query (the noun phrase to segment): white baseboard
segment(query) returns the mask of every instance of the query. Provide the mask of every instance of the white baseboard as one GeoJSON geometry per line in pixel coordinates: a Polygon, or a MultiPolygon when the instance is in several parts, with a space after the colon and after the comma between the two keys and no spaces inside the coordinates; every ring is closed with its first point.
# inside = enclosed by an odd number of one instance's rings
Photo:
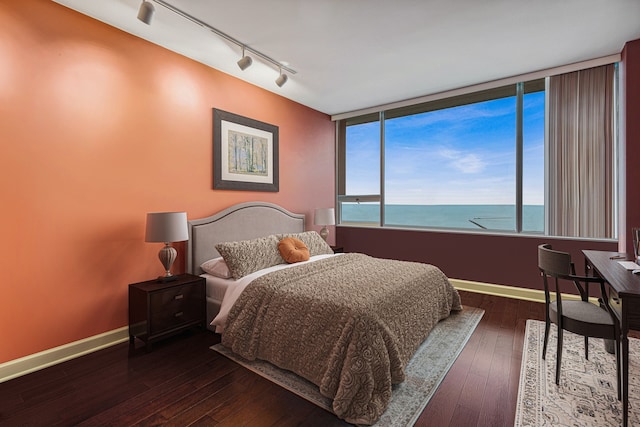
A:
{"type": "MultiPolygon", "coordinates": [[[[71,343],[18,359],[0,364],[0,383],[80,356],[129,340],[128,327],[121,328],[71,343]]],[[[545,302],[544,291],[510,286],[456,279],[449,279],[455,288],[460,290],[543,303],[545,302]]],[[[575,298],[575,295],[567,295],[566,298],[575,298]]]]}
{"type": "Polygon", "coordinates": [[[7,381],[12,379],[77,357],[117,344],[127,341],[129,338],[128,327],[126,326],[121,328],[90,337],[64,345],[0,364],[0,383],[7,381]]]}

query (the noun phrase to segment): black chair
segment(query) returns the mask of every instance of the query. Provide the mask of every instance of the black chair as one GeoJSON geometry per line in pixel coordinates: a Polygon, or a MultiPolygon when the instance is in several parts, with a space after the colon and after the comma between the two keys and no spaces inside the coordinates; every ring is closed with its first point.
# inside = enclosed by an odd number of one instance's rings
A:
{"type": "Polygon", "coordinates": [[[578,276],[575,272],[575,267],[571,260],[570,254],[553,250],[550,244],[543,244],[538,247],[538,266],[543,277],[546,307],[546,316],[543,352],[542,358],[545,359],[551,321],[558,327],[556,376],[556,384],[559,384],[562,351],[563,329],[584,336],[585,348],[585,359],[588,359],[588,337],[608,339],[616,342],[615,350],[616,358],[618,400],[621,394],[620,371],[620,336],[619,327],[609,306],[605,303],[605,309],[589,301],[589,283],[596,283],[600,285],[602,301],[608,301],[604,282],[600,277],[578,276]],[[563,300],[560,286],[561,282],[573,282],[580,295],[580,300],[563,300]],[[550,291],[550,281],[555,282],[555,289],[550,291]],[[551,301],[551,292],[555,292],[555,300],[551,301]]]}

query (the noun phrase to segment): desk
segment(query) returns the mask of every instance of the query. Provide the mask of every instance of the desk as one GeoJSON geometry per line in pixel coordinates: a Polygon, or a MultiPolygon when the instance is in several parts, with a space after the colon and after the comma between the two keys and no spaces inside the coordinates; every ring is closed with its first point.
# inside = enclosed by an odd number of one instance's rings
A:
{"type": "Polygon", "coordinates": [[[621,331],[622,396],[623,406],[623,426],[628,426],[628,382],[629,348],[628,333],[629,329],[640,330],[640,275],[634,274],[620,265],[617,261],[633,258],[621,253],[590,250],[583,250],[587,265],[593,268],[594,273],[606,281],[610,287],[609,298],[608,302],[619,322],[621,331]],[[610,259],[616,256],[625,256],[620,259],[610,259]]]}

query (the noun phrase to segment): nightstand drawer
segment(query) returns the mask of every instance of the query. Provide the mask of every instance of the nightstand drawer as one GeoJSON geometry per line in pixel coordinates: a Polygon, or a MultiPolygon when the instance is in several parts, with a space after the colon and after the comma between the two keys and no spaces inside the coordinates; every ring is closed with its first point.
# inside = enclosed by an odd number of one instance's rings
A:
{"type": "Polygon", "coordinates": [[[170,311],[179,310],[188,305],[193,299],[198,300],[200,297],[200,291],[197,287],[190,285],[183,286],[165,289],[161,291],[154,292],[150,294],[151,312],[164,311],[170,311]]]}
{"type": "Polygon", "coordinates": [[[150,333],[153,335],[181,326],[190,322],[198,320],[198,316],[192,312],[179,310],[180,311],[165,311],[151,314],[150,333]]]}
{"type": "Polygon", "coordinates": [[[165,330],[180,326],[187,323],[199,321],[201,314],[199,310],[203,302],[200,294],[200,288],[193,286],[186,286],[161,292],[157,292],[151,295],[151,322],[150,331],[152,335],[165,330]]]}

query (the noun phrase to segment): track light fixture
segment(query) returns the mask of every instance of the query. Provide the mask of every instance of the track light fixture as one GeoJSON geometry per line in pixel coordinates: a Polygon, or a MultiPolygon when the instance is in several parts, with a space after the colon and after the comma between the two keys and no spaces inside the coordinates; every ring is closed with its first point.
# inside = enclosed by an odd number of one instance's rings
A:
{"type": "MultiPolygon", "coordinates": [[[[179,9],[164,0],[153,0],[153,2],[186,19],[212,32],[218,36],[242,48],[242,57],[237,63],[242,71],[252,65],[253,59],[245,54],[245,50],[251,53],[254,57],[258,57],[264,61],[276,67],[279,71],[279,76],[276,80],[276,84],[281,87],[287,82],[288,76],[283,74],[283,70],[290,74],[296,74],[296,71],[257,50],[250,47],[238,40],[179,9]]],[[[154,5],[148,0],[142,0],[138,15],[138,19],[146,24],[150,25],[155,10],[154,5]]]]}
{"type": "Polygon", "coordinates": [[[242,49],[242,57],[237,63],[240,69],[244,71],[246,69],[250,66],[252,65],[252,58],[247,55],[245,55],[245,47],[243,44],[242,49]]]}
{"type": "Polygon", "coordinates": [[[143,0],[140,6],[138,14],[137,19],[150,26],[155,10],[153,4],[149,1],[143,0]]]}
{"type": "Polygon", "coordinates": [[[280,73],[279,77],[275,80],[275,83],[280,87],[282,87],[288,80],[288,78],[286,74],[283,74],[281,67],[280,70],[279,68],[280,73]]]}

